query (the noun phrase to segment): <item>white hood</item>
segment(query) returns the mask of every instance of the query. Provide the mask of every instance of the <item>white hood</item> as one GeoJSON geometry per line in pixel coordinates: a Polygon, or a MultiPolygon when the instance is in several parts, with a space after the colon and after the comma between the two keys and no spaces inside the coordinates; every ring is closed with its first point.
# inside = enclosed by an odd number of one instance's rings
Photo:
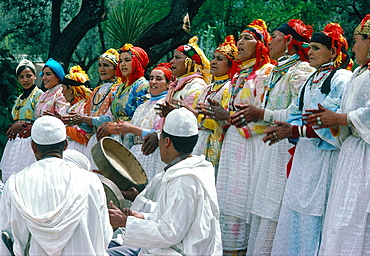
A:
{"type": "Polygon", "coordinates": [[[64,160],[56,158],[49,158],[36,162],[25,169],[26,175],[19,175],[15,174],[13,179],[8,179],[9,193],[19,213],[26,221],[28,228],[32,235],[31,244],[33,238],[43,249],[49,255],[60,255],[73,234],[80,221],[82,212],[85,210],[88,193],[88,187],[86,182],[82,179],[78,179],[79,175],[70,175],[74,172],[80,172],[75,165],[67,163],[64,160]]]}

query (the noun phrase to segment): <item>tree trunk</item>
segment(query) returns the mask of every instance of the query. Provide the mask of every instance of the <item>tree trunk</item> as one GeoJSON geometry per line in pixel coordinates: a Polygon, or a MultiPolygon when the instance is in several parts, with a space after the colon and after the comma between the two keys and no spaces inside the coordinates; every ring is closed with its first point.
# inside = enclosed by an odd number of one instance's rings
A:
{"type": "Polygon", "coordinates": [[[83,0],[80,11],[72,20],[62,32],[60,32],[60,16],[61,0],[54,0],[52,4],[53,4],[53,8],[51,41],[49,53],[49,57],[51,57],[59,61],[62,61],[67,67],[70,63],[71,57],[76,48],[78,44],[89,30],[94,27],[101,22],[104,16],[105,12],[104,4],[104,0],[83,0]],[[57,10],[59,7],[59,11],[57,10]]]}
{"type": "MultiPolygon", "coordinates": [[[[60,13],[62,4],[62,0],[52,0],[52,7],[51,42],[48,56],[64,63],[67,67],[71,61],[71,57],[78,44],[89,30],[99,24],[105,17],[105,13],[104,0],[83,0],[80,11],[72,20],[63,31],[60,31],[60,13]]],[[[145,33],[139,41],[138,45],[147,51],[150,59],[150,66],[154,64],[167,53],[182,44],[186,44],[192,35],[183,29],[184,21],[184,17],[188,14],[190,22],[192,20],[205,0],[172,0],[171,9],[168,15],[154,25],[149,31],[145,33]]]]}
{"type": "Polygon", "coordinates": [[[147,51],[150,60],[149,67],[153,65],[167,53],[175,49],[182,44],[186,44],[191,36],[192,35],[183,29],[184,21],[184,16],[189,15],[190,23],[201,7],[205,0],[172,0],[171,9],[168,15],[158,22],[147,32],[139,39],[138,45],[147,51]]]}

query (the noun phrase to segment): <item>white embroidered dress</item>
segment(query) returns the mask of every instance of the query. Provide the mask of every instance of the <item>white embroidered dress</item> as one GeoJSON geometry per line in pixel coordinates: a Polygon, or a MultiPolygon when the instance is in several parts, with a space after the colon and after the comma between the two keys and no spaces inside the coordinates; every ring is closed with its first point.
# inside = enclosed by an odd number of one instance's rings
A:
{"type": "MultiPolygon", "coordinates": [[[[156,104],[164,104],[164,98],[162,98],[157,101],[152,101],[148,100],[137,108],[130,123],[131,124],[141,128],[155,131],[160,129],[161,123],[161,119],[155,110],[156,104]]],[[[151,154],[147,156],[143,154],[141,150],[142,144],[141,142],[137,143],[134,142],[134,145],[130,149],[130,150],[142,166],[146,173],[149,182],[158,172],[162,170],[165,164],[161,161],[159,151],[159,147],[151,154]]],[[[131,135],[132,138],[132,134],[128,134],[131,135]]]]}
{"type": "Polygon", "coordinates": [[[341,126],[338,139],[342,144],[337,164],[333,174],[333,180],[328,203],[326,216],[323,231],[323,239],[319,255],[370,255],[370,71],[365,67],[363,68],[359,67],[355,71],[343,99],[340,111],[342,113],[347,113],[353,125],[353,128],[341,126]]]}
{"type": "MultiPolygon", "coordinates": [[[[217,181],[217,190],[221,216],[220,222],[221,226],[223,246],[224,251],[242,250],[246,249],[247,245],[249,230],[247,209],[246,205],[248,198],[248,191],[256,157],[259,152],[262,142],[263,130],[267,127],[262,123],[249,123],[248,126],[239,129],[232,125],[228,128],[222,145],[218,172],[217,181]]],[[[238,77],[235,85],[231,84],[228,92],[235,95],[234,100],[229,105],[229,111],[233,112],[236,104],[245,103],[260,107],[263,95],[265,90],[264,85],[264,81],[272,69],[273,65],[267,64],[262,67],[252,74],[251,71],[256,59],[252,59],[246,63],[238,77]],[[239,91],[236,91],[238,87],[239,91]]]]}
{"type": "MultiPolygon", "coordinates": [[[[314,130],[320,138],[300,138],[297,144],[289,178],[286,183],[280,215],[278,221],[278,225],[272,250],[272,255],[316,255],[320,244],[322,227],[331,180],[332,173],[338,157],[339,151],[330,130],[330,128],[314,130]]],[[[304,95],[302,111],[299,107],[300,95],[297,99],[290,107],[291,113],[288,120],[292,125],[303,125],[302,114],[307,109],[318,109],[318,103],[331,110],[335,111],[339,108],[342,95],[350,78],[352,73],[348,70],[340,69],[334,74],[331,80],[329,94],[322,93],[321,88],[324,82],[331,72],[330,69],[325,69],[321,72],[316,74],[310,78],[301,91],[304,95]]]]}
{"type": "MultiPolygon", "coordinates": [[[[286,139],[270,146],[266,143],[262,144],[260,150],[260,154],[256,157],[254,175],[249,190],[248,203],[252,215],[251,228],[249,238],[247,255],[254,255],[267,254],[271,253],[272,246],[282,201],[286,180],[286,166],[290,158],[288,150],[294,146],[286,139]]],[[[308,62],[303,62],[299,60],[299,54],[287,57],[282,57],[265,82],[269,91],[265,95],[262,107],[265,109],[264,120],[273,125],[275,120],[285,122],[289,114],[288,106],[297,98],[300,89],[309,76],[315,69],[309,66],[308,62]]]]}

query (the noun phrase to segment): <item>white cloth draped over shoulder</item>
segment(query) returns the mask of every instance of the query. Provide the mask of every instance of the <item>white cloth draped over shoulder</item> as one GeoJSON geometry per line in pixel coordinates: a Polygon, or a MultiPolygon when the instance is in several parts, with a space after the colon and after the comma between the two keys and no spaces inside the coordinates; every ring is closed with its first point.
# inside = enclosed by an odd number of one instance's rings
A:
{"type": "MultiPolygon", "coordinates": [[[[215,187],[214,170],[212,164],[204,159],[204,156],[192,156],[183,160],[171,167],[166,172],[158,173],[149,187],[145,190],[144,195],[152,194],[152,198],[158,198],[156,205],[151,213],[147,215],[147,219],[140,219],[133,217],[128,217],[124,239],[124,245],[142,248],[141,253],[146,253],[156,255],[179,255],[170,247],[175,245],[183,251],[185,255],[222,255],[221,235],[219,224],[219,212],[215,187]],[[148,191],[152,189],[156,189],[153,191],[148,191]]],[[[137,198],[132,206],[136,209],[143,209],[142,198],[137,198]]],[[[147,210],[153,209],[147,205],[147,210]]]]}
{"type": "MultiPolygon", "coordinates": [[[[5,186],[0,208],[0,229],[10,231],[14,238],[14,251],[16,255],[22,255],[30,232],[31,236],[29,255],[106,255],[105,251],[112,236],[112,229],[110,225],[103,186],[97,176],[59,158],[50,157],[40,160],[21,171],[11,176],[5,186]]],[[[3,243],[0,243],[0,255],[11,255],[3,243]]]]}

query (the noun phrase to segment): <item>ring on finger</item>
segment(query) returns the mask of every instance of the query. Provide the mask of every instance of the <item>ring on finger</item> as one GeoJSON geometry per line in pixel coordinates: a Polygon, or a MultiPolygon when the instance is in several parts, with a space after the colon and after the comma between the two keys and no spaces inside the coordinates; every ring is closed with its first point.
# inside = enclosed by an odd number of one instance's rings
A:
{"type": "Polygon", "coordinates": [[[273,132],[273,134],[276,140],[279,141],[279,139],[276,133],[277,132],[273,132]]]}
{"type": "Polygon", "coordinates": [[[319,116],[317,117],[316,118],[318,126],[322,126],[321,116],[320,118],[319,116]]]}
{"type": "Polygon", "coordinates": [[[244,117],[241,119],[241,123],[244,124],[246,123],[246,119],[244,117]]]}
{"type": "Polygon", "coordinates": [[[241,113],[240,118],[242,118],[243,120],[244,116],[243,113],[242,115],[241,113]]]}

